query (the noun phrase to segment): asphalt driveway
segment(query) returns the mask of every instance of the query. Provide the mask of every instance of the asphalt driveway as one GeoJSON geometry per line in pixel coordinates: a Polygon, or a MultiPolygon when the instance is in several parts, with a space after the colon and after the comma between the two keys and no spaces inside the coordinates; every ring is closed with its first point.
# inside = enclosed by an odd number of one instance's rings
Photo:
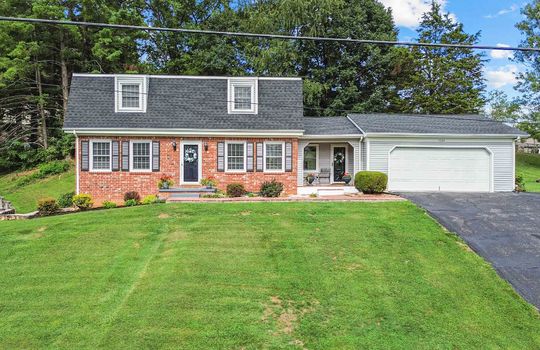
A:
{"type": "Polygon", "coordinates": [[[500,275],[512,284],[517,292],[521,294],[525,299],[540,309],[540,194],[530,193],[490,193],[480,194],[446,193],[402,193],[401,195],[427,210],[434,217],[449,230],[456,233],[469,244],[469,246],[493,265],[500,275]]]}

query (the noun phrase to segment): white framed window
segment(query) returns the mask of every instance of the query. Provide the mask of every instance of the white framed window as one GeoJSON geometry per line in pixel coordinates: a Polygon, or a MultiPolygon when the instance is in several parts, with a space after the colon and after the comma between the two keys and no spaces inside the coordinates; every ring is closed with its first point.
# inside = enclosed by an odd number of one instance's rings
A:
{"type": "Polygon", "coordinates": [[[130,141],[130,171],[142,172],[146,172],[151,171],[152,150],[152,146],[151,141],[143,140],[139,141],[130,141]]]}
{"type": "Polygon", "coordinates": [[[112,171],[111,154],[111,140],[90,140],[90,171],[95,172],[107,172],[112,171]]]}
{"type": "Polygon", "coordinates": [[[226,166],[226,172],[246,172],[246,142],[226,142],[225,152],[226,166]]]}
{"type": "Polygon", "coordinates": [[[115,78],[115,112],[146,112],[147,90],[146,76],[119,76],[115,78]]]}
{"type": "Polygon", "coordinates": [[[257,114],[258,110],[258,80],[255,78],[236,78],[232,79],[228,79],[228,114],[257,114]]]}
{"type": "Polygon", "coordinates": [[[264,142],[264,172],[284,172],[285,157],[284,146],[284,142],[272,142],[264,142]]]}
{"type": "Polygon", "coordinates": [[[319,145],[309,145],[304,148],[303,163],[303,167],[304,171],[308,171],[317,172],[319,171],[319,145]]]}

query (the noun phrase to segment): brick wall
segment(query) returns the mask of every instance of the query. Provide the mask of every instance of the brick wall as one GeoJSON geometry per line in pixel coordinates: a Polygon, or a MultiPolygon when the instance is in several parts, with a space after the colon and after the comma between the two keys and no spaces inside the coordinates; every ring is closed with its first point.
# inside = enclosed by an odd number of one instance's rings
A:
{"type": "Polygon", "coordinates": [[[208,144],[208,150],[204,151],[204,145],[199,153],[202,158],[202,177],[213,177],[217,179],[219,189],[224,190],[229,183],[243,183],[247,190],[257,192],[264,181],[275,179],[284,183],[284,195],[296,194],[297,188],[296,178],[297,174],[298,146],[297,139],[271,138],[190,138],[168,137],[79,137],[79,161],[80,159],[80,142],[84,140],[104,139],[109,140],[160,140],[160,172],[129,172],[125,171],[103,172],[79,171],[79,193],[88,193],[92,195],[97,206],[106,200],[122,203],[124,193],[128,191],[137,191],[142,197],[151,194],[158,194],[157,184],[161,176],[165,174],[173,177],[175,183],[174,187],[180,186],[180,161],[181,149],[180,144],[181,140],[198,141],[208,144]],[[292,158],[293,162],[292,172],[275,173],[253,172],[245,172],[233,173],[217,171],[217,143],[221,141],[231,141],[236,140],[255,142],[274,141],[281,141],[292,142],[293,148],[292,158]],[[177,148],[174,152],[172,145],[173,140],[177,144],[177,148]]]}

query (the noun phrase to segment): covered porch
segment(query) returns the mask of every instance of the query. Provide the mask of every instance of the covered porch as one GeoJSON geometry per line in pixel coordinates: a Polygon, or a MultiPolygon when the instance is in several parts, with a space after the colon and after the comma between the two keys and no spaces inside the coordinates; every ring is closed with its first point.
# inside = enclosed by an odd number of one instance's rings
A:
{"type": "Polygon", "coordinates": [[[359,192],[354,188],[354,176],[360,169],[361,142],[360,139],[344,139],[335,137],[330,139],[322,138],[303,139],[299,141],[298,164],[298,195],[305,195],[316,194],[320,196],[342,194],[351,194],[359,192]],[[344,174],[349,174],[352,179],[347,185],[343,178],[344,174]],[[315,178],[312,184],[309,184],[306,177],[311,174],[315,178]]]}

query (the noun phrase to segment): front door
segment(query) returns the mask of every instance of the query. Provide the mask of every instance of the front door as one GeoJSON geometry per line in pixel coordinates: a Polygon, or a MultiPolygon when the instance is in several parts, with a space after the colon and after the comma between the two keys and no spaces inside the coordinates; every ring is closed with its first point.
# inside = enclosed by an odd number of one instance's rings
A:
{"type": "Polygon", "coordinates": [[[342,178],[345,173],[346,169],[346,147],[342,146],[334,146],[332,154],[333,156],[333,182],[343,182],[342,178]]]}
{"type": "Polygon", "coordinates": [[[184,144],[182,152],[183,152],[183,182],[192,183],[199,183],[199,144],[184,144]]]}

